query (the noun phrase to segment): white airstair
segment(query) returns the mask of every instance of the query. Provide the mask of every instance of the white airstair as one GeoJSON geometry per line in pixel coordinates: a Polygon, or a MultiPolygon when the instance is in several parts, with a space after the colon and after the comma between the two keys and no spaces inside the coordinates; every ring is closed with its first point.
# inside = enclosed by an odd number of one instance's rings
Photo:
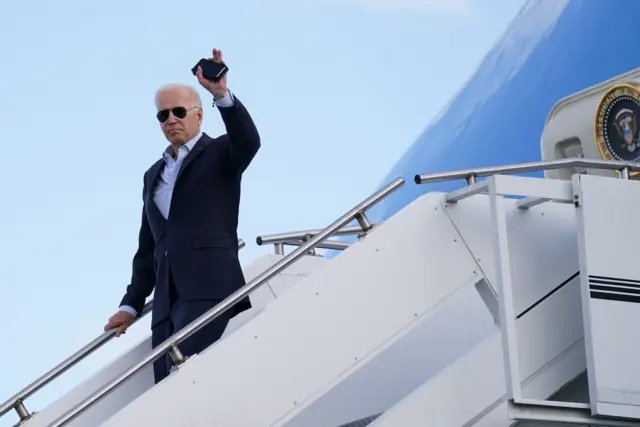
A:
{"type": "MultiPolygon", "coordinates": [[[[384,223],[371,224],[366,210],[404,185],[404,179],[396,179],[323,229],[258,237],[258,244],[274,244],[276,253],[258,260],[246,270],[247,285],[152,351],[148,338],[43,410],[30,414],[26,399],[111,339],[112,333],[102,335],[0,406],[0,416],[15,410],[25,427],[139,426],[312,427],[466,426],[557,425],[640,426],[640,347],[636,325],[640,325],[640,270],[633,261],[640,230],[633,225],[640,205],[640,182],[631,179],[640,169],[636,163],[564,156],[568,151],[544,150],[549,144],[576,148],[568,121],[569,146],[561,140],[543,138],[543,151],[556,153],[554,158],[532,163],[417,175],[416,185],[464,178],[468,185],[449,194],[432,192],[420,197],[384,223]],[[179,351],[182,341],[249,294],[255,307],[234,320],[221,340],[202,353],[185,359],[179,351]],[[152,387],[151,363],[168,352],[178,366],[165,381],[152,387]],[[539,178],[512,175],[537,171],[570,171],[569,175],[539,178]],[[342,249],[342,253],[329,261],[314,252],[321,248],[342,249]],[[358,234],[358,240],[351,244],[329,239],[337,235],[358,234]],[[298,246],[286,255],[284,245],[298,246]]],[[[575,97],[575,102],[593,103],[614,81],[575,97]]],[[[579,134],[582,153],[595,141],[579,134]]],[[[563,117],[562,109],[556,109],[553,120],[563,117]]]]}
{"type": "MultiPolygon", "coordinates": [[[[458,362],[451,365],[370,424],[376,427],[406,425],[406,421],[439,426],[510,426],[517,418],[523,425],[534,426],[562,422],[566,425],[640,426],[640,372],[637,367],[638,345],[634,322],[637,315],[633,302],[640,301],[640,271],[627,254],[639,236],[635,230],[626,230],[640,195],[636,162],[624,168],[591,160],[600,157],[610,160],[632,155],[621,150],[614,138],[632,113],[631,129],[636,137],[640,98],[640,69],[636,69],[559,100],[549,113],[541,139],[542,162],[451,173],[416,176],[416,182],[423,183],[464,177],[473,185],[477,176],[545,170],[546,181],[534,180],[505,189],[499,175],[480,185],[494,190],[490,196],[475,197],[450,207],[463,211],[470,207],[477,213],[489,210],[492,216],[497,275],[492,280],[496,289],[507,286],[499,302],[504,327],[496,328],[502,333],[489,338],[458,362]],[[539,287],[521,274],[526,267],[554,269],[552,264],[539,264],[535,255],[527,267],[519,254],[525,245],[557,245],[557,230],[547,229],[527,239],[519,233],[523,221],[532,222],[534,212],[549,217],[548,209],[565,210],[568,220],[562,234],[569,234],[576,246],[558,259],[575,267],[576,273],[551,290],[524,312],[519,302],[539,287]],[[529,195],[533,188],[548,195],[515,200],[501,200],[500,190],[510,194],[529,195]],[[503,206],[506,227],[501,221],[500,202],[503,206]],[[563,187],[564,196],[552,196],[563,187]]],[[[461,200],[480,188],[472,186],[446,197],[461,200]]]]}

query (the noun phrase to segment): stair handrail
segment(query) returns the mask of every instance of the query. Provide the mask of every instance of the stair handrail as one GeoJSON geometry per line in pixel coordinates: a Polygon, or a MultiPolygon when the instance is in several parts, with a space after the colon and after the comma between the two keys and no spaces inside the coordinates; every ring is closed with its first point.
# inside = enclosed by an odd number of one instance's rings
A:
{"type": "MultiPolygon", "coordinates": [[[[28,385],[6,401],[0,405],[0,418],[13,409],[15,409],[21,421],[25,421],[30,418],[32,414],[27,409],[23,401],[44,387],[93,353],[115,337],[115,328],[104,332],[50,370],[28,385]]],[[[153,304],[153,298],[144,305],[138,317],[134,320],[134,324],[151,312],[153,304]]],[[[242,249],[246,244],[243,239],[238,239],[238,250],[242,249]]]]}
{"type": "MultiPolygon", "coordinates": [[[[256,237],[256,243],[259,247],[265,244],[273,244],[275,249],[275,254],[280,255],[284,255],[284,245],[297,246],[302,245],[306,241],[322,231],[321,229],[309,229],[305,230],[263,235],[256,237]]],[[[363,234],[365,227],[367,231],[378,224],[373,224],[346,226],[336,231],[329,237],[338,236],[344,236],[359,235],[363,234]]],[[[351,245],[347,242],[342,242],[331,240],[327,239],[315,246],[316,249],[345,250],[351,245]]]]}
{"type": "Polygon", "coordinates": [[[454,180],[459,179],[466,179],[468,184],[474,184],[477,177],[484,177],[499,174],[507,174],[531,172],[575,167],[617,171],[620,173],[620,178],[628,179],[630,171],[636,173],[640,172],[640,163],[599,159],[575,158],[562,159],[542,161],[496,166],[480,167],[476,168],[414,175],[414,180],[416,184],[422,184],[454,180]]]}
{"type": "Polygon", "coordinates": [[[52,422],[48,427],[63,427],[115,390],[147,366],[151,364],[166,353],[170,355],[177,367],[181,365],[187,360],[179,350],[178,345],[249,295],[253,291],[266,283],[272,278],[304,256],[318,244],[353,220],[356,219],[365,232],[371,231],[372,227],[365,214],[367,210],[387,197],[405,184],[405,180],[399,177],[364,200],[348,211],[301,246],[279,260],[221,302],[176,333],[155,348],[146,356],[109,383],[52,422]]]}
{"type": "MultiPolygon", "coordinates": [[[[343,242],[330,240],[326,240],[322,242],[315,246],[315,249],[327,249],[332,250],[343,251],[347,249],[352,245],[348,242],[343,242]]],[[[282,245],[295,246],[299,247],[304,244],[307,240],[288,240],[281,242],[282,245]]],[[[284,255],[284,253],[280,253],[280,255],[284,255]]],[[[276,255],[278,252],[276,249],[276,255]]]]}
{"type": "MultiPolygon", "coordinates": [[[[263,235],[256,237],[256,241],[257,245],[260,245],[283,242],[289,240],[296,240],[301,239],[309,235],[314,236],[320,233],[323,229],[309,229],[311,230],[306,230],[287,232],[267,235],[263,235]]],[[[363,232],[362,227],[358,225],[359,226],[346,226],[334,232],[331,236],[340,236],[355,235],[363,232]]]]}

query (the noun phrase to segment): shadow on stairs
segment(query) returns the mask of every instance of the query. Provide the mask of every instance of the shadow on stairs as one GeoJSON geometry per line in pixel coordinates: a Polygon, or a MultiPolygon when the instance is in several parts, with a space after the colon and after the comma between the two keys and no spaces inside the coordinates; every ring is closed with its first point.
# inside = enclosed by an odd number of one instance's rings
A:
{"type": "Polygon", "coordinates": [[[365,427],[367,426],[374,421],[380,416],[383,414],[378,414],[376,415],[370,416],[365,418],[350,422],[349,423],[338,426],[339,427],[365,427]]]}

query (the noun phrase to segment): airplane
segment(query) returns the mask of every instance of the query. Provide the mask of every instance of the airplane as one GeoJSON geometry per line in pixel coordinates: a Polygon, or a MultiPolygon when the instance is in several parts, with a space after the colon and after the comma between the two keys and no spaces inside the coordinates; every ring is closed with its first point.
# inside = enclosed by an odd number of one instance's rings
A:
{"type": "MultiPolygon", "coordinates": [[[[244,269],[254,309],[232,323],[220,342],[185,362],[177,350],[185,333],[151,352],[148,337],[45,409],[29,409],[29,397],[112,337],[108,332],[0,405],[0,416],[16,415],[28,427],[164,425],[247,427],[339,427],[421,425],[441,427],[535,425],[539,423],[585,425],[640,426],[638,349],[634,326],[640,317],[635,305],[640,282],[633,258],[640,233],[630,226],[636,218],[640,148],[637,120],[640,109],[640,50],[626,28],[634,28],[640,7],[638,0],[529,0],[463,87],[437,115],[369,197],[326,228],[258,237],[257,244],[274,244],[274,251],[244,269]],[[163,352],[170,352],[179,367],[163,382],[153,387],[150,363],[163,352]],[[298,248],[285,254],[284,245],[298,248]]],[[[242,296],[236,293],[205,316],[214,317],[242,296]]]]}
{"type": "MultiPolygon", "coordinates": [[[[528,1],[467,82],[431,122],[382,181],[387,182],[397,176],[412,180],[416,170],[424,173],[541,160],[540,139],[549,112],[560,99],[636,68],[640,63],[640,53],[636,56],[635,42],[617,29],[633,26],[638,3],[631,0],[616,0],[615,4],[596,1],[574,0],[528,1]]],[[[370,214],[373,220],[386,219],[421,195],[434,190],[450,191],[461,185],[460,181],[407,188],[396,193],[380,204],[370,214]]]]}

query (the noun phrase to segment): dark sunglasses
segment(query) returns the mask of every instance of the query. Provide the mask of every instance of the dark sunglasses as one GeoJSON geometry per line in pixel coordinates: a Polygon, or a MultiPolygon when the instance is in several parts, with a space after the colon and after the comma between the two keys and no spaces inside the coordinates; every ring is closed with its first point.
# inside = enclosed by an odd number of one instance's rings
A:
{"type": "Polygon", "coordinates": [[[200,108],[196,106],[189,109],[182,107],[175,107],[171,109],[167,109],[158,111],[156,115],[157,118],[160,123],[165,123],[168,119],[171,112],[176,118],[180,119],[184,119],[186,116],[188,111],[200,108]]]}

